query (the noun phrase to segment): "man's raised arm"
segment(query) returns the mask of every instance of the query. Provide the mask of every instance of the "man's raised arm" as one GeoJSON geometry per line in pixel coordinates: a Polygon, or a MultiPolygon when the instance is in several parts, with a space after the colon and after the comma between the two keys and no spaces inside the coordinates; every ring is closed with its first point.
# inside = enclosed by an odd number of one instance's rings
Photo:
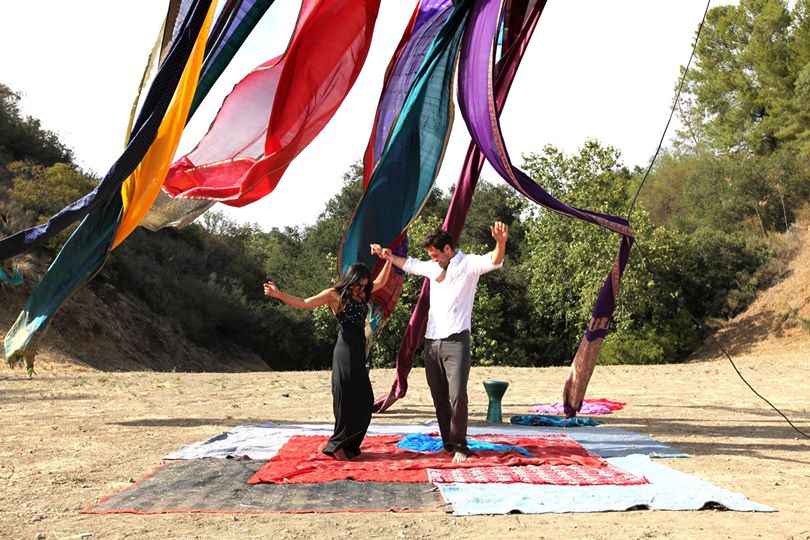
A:
{"type": "Polygon", "coordinates": [[[493,226],[491,226],[491,235],[496,241],[496,245],[492,252],[492,263],[495,265],[500,265],[504,259],[506,244],[508,237],[508,226],[501,222],[495,222],[493,226]]]}
{"type": "Polygon", "coordinates": [[[386,248],[382,248],[379,244],[370,244],[371,253],[387,261],[392,261],[390,262],[402,270],[407,260],[406,258],[395,255],[393,253],[390,249],[386,248]]]}

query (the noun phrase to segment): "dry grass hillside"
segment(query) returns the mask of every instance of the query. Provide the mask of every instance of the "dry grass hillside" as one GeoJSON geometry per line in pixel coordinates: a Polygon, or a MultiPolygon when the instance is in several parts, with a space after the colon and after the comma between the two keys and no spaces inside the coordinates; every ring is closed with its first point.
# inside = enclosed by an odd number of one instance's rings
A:
{"type": "MultiPolygon", "coordinates": [[[[773,356],[806,353],[810,347],[810,241],[810,217],[805,217],[794,225],[787,234],[787,240],[796,246],[795,254],[789,263],[785,276],[781,281],[759,293],[755,301],[743,312],[722,326],[716,337],[732,356],[773,356]]],[[[692,356],[696,359],[718,358],[721,354],[713,342],[709,340],[692,356]]]]}
{"type": "MultiPolygon", "coordinates": [[[[158,316],[139,300],[122,293],[110,285],[94,281],[71,298],[56,315],[41,344],[35,365],[44,368],[86,369],[108,371],[220,371],[235,372],[268,370],[268,366],[257,354],[226,342],[215,348],[203,348],[187,340],[177,323],[170,319],[158,316]]],[[[0,287],[0,342],[23,308],[34,284],[38,282],[47,267],[46,258],[25,255],[17,265],[27,282],[19,288],[0,287]]]]}

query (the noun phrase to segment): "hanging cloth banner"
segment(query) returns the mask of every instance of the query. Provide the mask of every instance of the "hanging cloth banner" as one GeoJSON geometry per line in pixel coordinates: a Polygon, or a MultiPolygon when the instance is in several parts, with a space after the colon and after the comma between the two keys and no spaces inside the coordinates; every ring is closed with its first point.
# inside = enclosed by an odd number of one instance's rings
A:
{"type": "Polygon", "coordinates": [[[62,248],[44,276],[34,288],[22,311],[4,338],[4,354],[9,365],[16,365],[24,360],[27,367],[32,370],[34,363],[34,358],[40,337],[45,333],[53,316],[65,301],[96,274],[105,260],[120,217],[121,205],[120,196],[115,195],[87,215],[62,248]]]}
{"type": "MultiPolygon", "coordinates": [[[[228,0],[217,18],[207,40],[205,58],[189,114],[189,119],[193,115],[219,77],[262,17],[275,0],[228,0]]],[[[215,201],[172,199],[161,190],[157,196],[147,214],[140,223],[141,226],[154,231],[168,226],[185,227],[215,204],[215,201]]]]}
{"type": "Polygon", "coordinates": [[[387,69],[370,139],[364,157],[364,191],[367,186],[382,154],[394,123],[401,112],[409,91],[424,61],[431,46],[452,12],[452,0],[423,0],[419,2],[387,69]]]}
{"type": "Polygon", "coordinates": [[[157,66],[163,62],[181,22],[185,19],[191,6],[187,0],[170,0],[168,10],[154,47],[148,57],[146,66],[136,93],[136,97],[131,108],[130,117],[126,130],[125,139],[129,141],[131,132],[143,91],[157,66]]]}
{"type": "Polygon", "coordinates": [[[452,85],[455,65],[470,3],[464,0],[455,6],[425,56],[392,129],[380,159],[345,231],[337,262],[343,273],[354,262],[362,262],[372,268],[377,258],[370,255],[368,247],[371,243],[390,245],[399,238],[418,215],[433,187],[444,153],[452,124],[452,85]]]}
{"type": "Polygon", "coordinates": [[[206,46],[205,58],[201,71],[199,80],[189,114],[189,118],[193,115],[208,93],[263,16],[274,2],[274,0],[229,0],[218,17],[209,37],[206,46]]]}
{"type": "MultiPolygon", "coordinates": [[[[430,48],[439,32],[452,12],[452,0],[423,0],[419,2],[387,69],[370,139],[364,157],[364,192],[368,187],[374,170],[382,154],[394,123],[401,112],[409,91],[430,48]]],[[[384,286],[372,294],[369,309],[369,316],[366,328],[366,345],[369,350],[375,335],[387,322],[400,296],[404,282],[404,271],[394,268],[384,286]]],[[[407,256],[407,233],[403,235],[389,246],[399,256],[407,256]]],[[[375,278],[383,266],[379,262],[372,270],[375,278]]]]}
{"type": "Polygon", "coordinates": [[[592,317],[575,357],[565,386],[563,399],[567,416],[574,416],[581,405],[587,385],[594,368],[612,316],[620,282],[633,242],[633,233],[627,221],[618,217],[570,207],[553,197],[511,163],[503,137],[493,97],[493,83],[491,74],[497,43],[496,37],[502,9],[501,0],[474,0],[470,23],[465,34],[459,66],[459,106],[472,137],[495,170],[513,187],[535,203],[566,216],[589,222],[620,234],[622,238],[617,256],[604,284],[599,293],[592,313],[592,317]]]}
{"type": "Polygon", "coordinates": [[[174,93],[208,12],[212,0],[197,0],[183,23],[182,30],[173,44],[152,84],[145,100],[127,147],[102,180],[90,193],[61,210],[46,223],[24,230],[0,240],[0,261],[24,252],[48,240],[75,222],[86,216],[90,211],[103,205],[114,196],[118,196],[122,183],[134,171],[152,144],[174,93]]]}
{"type": "MultiPolygon", "coordinates": [[[[32,367],[37,343],[53,316],[63,303],[98,272],[106,260],[121,219],[125,204],[124,196],[128,197],[128,208],[133,218],[140,208],[131,204],[131,197],[140,197],[146,188],[154,189],[147,176],[167,169],[185,120],[193,95],[203,57],[205,40],[214,14],[215,2],[200,0],[194,6],[177,40],[197,38],[185,55],[173,55],[175,44],[161,69],[179,73],[174,88],[166,88],[171,104],[164,109],[158,131],[159,135],[121,191],[114,193],[99,205],[95,205],[66,243],[42,279],[33,290],[23,310],[5,338],[4,353],[8,363],[13,364],[24,359],[28,367],[32,367]]],[[[140,132],[143,116],[151,120],[156,114],[148,96],[135,127],[136,138],[140,132]]],[[[130,224],[123,230],[130,230],[130,224]]],[[[149,93],[151,97],[154,86],[149,93]]]]}
{"type": "MultiPolygon", "coordinates": [[[[505,20],[505,28],[503,40],[502,57],[495,68],[494,96],[498,116],[502,110],[518,68],[538,20],[546,3],[546,0],[514,0],[505,20]]],[[[417,303],[407,326],[397,355],[396,368],[396,379],[388,394],[377,399],[374,405],[375,412],[383,412],[407,393],[407,378],[412,368],[415,352],[422,342],[425,333],[429,306],[429,280],[425,279],[417,303]]],[[[443,226],[455,238],[460,238],[471,203],[474,191],[485,159],[483,154],[477,147],[474,141],[471,141],[443,226]]]]}
{"type": "Polygon", "coordinates": [[[212,2],[207,17],[174,95],[173,100],[160,126],[156,140],[135,170],[122,186],[121,195],[123,206],[121,219],[111,249],[115,249],[138,225],[149,210],[160,191],[176,151],[194,99],[205,50],[205,43],[212,19],[216,2],[212,2]]]}
{"type": "Polygon", "coordinates": [[[304,0],[296,29],[286,53],[261,65],[238,84],[226,99],[209,131],[193,151],[173,165],[163,188],[171,197],[214,200],[233,206],[243,206],[263,197],[273,190],[289,164],[323,128],[334,114],[357,78],[367,55],[381,0],[304,0]]]}

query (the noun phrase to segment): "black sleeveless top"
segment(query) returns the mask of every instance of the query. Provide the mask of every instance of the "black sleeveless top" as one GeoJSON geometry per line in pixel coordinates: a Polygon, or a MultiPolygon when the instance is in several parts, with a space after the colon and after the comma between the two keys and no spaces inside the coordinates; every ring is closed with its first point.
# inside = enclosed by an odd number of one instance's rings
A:
{"type": "Polygon", "coordinates": [[[365,325],[365,321],[368,311],[368,303],[361,301],[356,301],[350,297],[340,314],[339,312],[336,316],[341,328],[344,332],[349,331],[355,331],[359,330],[364,331],[365,325]]]}

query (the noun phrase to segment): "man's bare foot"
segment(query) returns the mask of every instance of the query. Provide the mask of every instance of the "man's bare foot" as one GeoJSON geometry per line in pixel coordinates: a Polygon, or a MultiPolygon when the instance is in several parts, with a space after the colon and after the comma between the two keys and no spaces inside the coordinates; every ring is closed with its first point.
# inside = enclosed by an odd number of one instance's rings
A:
{"type": "Polygon", "coordinates": [[[333,457],[337,460],[342,461],[348,461],[351,459],[342,448],[337,450],[333,453],[333,457]]]}
{"type": "Polygon", "coordinates": [[[464,462],[468,459],[467,455],[461,452],[455,452],[455,454],[453,458],[453,463],[460,463],[464,462]]]}

